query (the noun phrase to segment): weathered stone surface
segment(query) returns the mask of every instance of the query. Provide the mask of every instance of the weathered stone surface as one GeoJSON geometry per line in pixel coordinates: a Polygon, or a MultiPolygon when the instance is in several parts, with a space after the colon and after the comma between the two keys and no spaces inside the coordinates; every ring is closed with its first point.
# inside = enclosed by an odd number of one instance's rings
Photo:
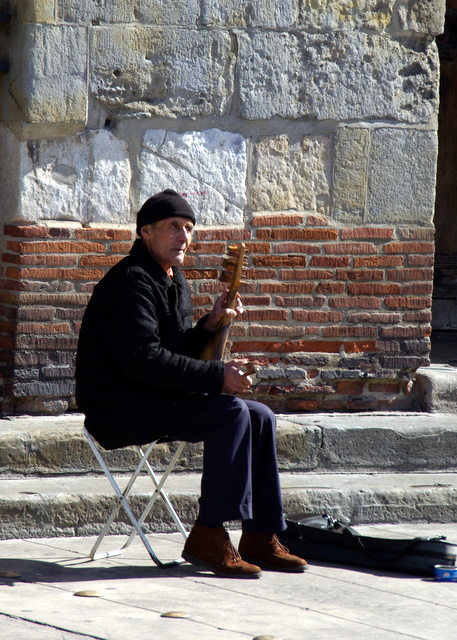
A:
{"type": "Polygon", "coordinates": [[[403,0],[400,2],[395,2],[395,8],[393,26],[395,30],[409,31],[428,34],[434,36],[442,33],[444,29],[444,20],[446,8],[446,2],[443,0],[435,0],[431,2],[428,0],[403,0]]]}
{"type": "Polygon", "coordinates": [[[433,302],[433,326],[434,330],[438,330],[457,331],[457,301],[453,298],[438,298],[434,295],[433,302]]]}
{"type": "MultiPolygon", "coordinates": [[[[322,431],[322,443],[318,456],[318,469],[341,472],[350,470],[393,471],[424,471],[453,470],[457,469],[457,418],[449,408],[442,405],[436,414],[419,413],[381,412],[350,414],[281,415],[281,420],[287,420],[290,425],[301,425],[314,428],[319,427],[322,431]]],[[[429,369],[423,368],[419,370],[423,375],[427,375],[429,369]]],[[[455,389],[455,376],[450,375],[449,381],[453,380],[455,389]]],[[[423,406],[422,411],[430,411],[428,407],[423,406]]]]}
{"type": "MultiPolygon", "coordinates": [[[[18,165],[20,172],[15,178],[16,183],[10,183],[9,187],[13,192],[16,188],[21,195],[15,202],[16,210],[4,211],[10,220],[36,221],[41,219],[64,220],[84,222],[111,222],[125,223],[129,222],[130,211],[129,206],[130,168],[126,143],[118,139],[106,130],[90,131],[67,138],[29,142],[15,142],[12,135],[8,134],[9,145],[20,158],[18,165]]],[[[14,193],[7,200],[14,205],[14,193]]]]}
{"type": "MultiPolygon", "coordinates": [[[[50,475],[76,473],[101,473],[99,466],[83,434],[84,416],[67,414],[59,417],[37,417],[13,418],[9,420],[0,420],[0,474],[35,474],[50,475]]],[[[321,429],[316,426],[298,425],[284,417],[279,417],[277,436],[278,461],[281,469],[310,470],[316,468],[318,458],[322,445],[321,429]]],[[[110,469],[114,472],[119,473],[131,471],[137,465],[137,453],[132,447],[105,452],[105,458],[110,469]]],[[[193,444],[187,443],[177,463],[176,470],[189,473],[202,470],[202,461],[203,449],[201,443],[193,444]]],[[[155,470],[163,471],[176,449],[176,443],[162,443],[155,446],[150,459],[155,470]]]]}
{"type": "Polygon", "coordinates": [[[243,210],[246,203],[246,142],[241,135],[212,129],[201,132],[191,132],[180,134],[163,130],[148,130],[144,136],[141,160],[140,203],[155,193],[166,188],[173,188],[181,193],[185,193],[196,213],[198,224],[241,224],[243,220],[243,210]]]}
{"type": "Polygon", "coordinates": [[[202,0],[202,23],[209,25],[221,25],[241,27],[289,27],[296,22],[298,10],[298,0],[284,0],[280,2],[272,2],[268,0],[202,0]]]}
{"type": "Polygon", "coordinates": [[[296,118],[348,120],[370,118],[382,119],[387,118],[409,123],[427,123],[436,111],[438,104],[438,60],[436,47],[433,43],[423,51],[415,51],[387,38],[359,33],[332,32],[325,34],[301,34],[266,32],[240,33],[239,73],[240,115],[249,119],[267,119],[277,115],[288,118],[296,118]]]}
{"type": "Polygon", "coordinates": [[[289,514],[331,513],[334,517],[356,524],[371,523],[422,522],[454,522],[457,516],[457,508],[455,502],[457,494],[457,475],[444,472],[440,474],[425,473],[417,474],[341,474],[281,476],[285,512],[289,514]]]}
{"type": "Polygon", "coordinates": [[[281,469],[288,469],[311,470],[316,469],[318,465],[318,457],[322,443],[322,435],[321,431],[318,427],[310,426],[306,426],[300,427],[284,418],[279,418],[277,432],[277,452],[281,469]]]}
{"type": "Polygon", "coordinates": [[[55,23],[55,0],[29,0],[26,2],[14,2],[15,18],[20,22],[25,22],[38,23],[42,22],[47,23],[55,23]]]}
{"type": "MultiPolygon", "coordinates": [[[[281,485],[285,513],[289,515],[304,513],[326,513],[353,524],[410,522],[457,522],[457,475],[453,473],[381,474],[356,473],[340,474],[281,473],[281,485]]],[[[33,476],[1,479],[0,518],[0,539],[26,537],[81,536],[98,534],[115,504],[116,498],[106,479],[83,475],[79,476],[45,477],[33,476]]],[[[201,476],[197,474],[172,474],[167,482],[167,493],[184,525],[190,527],[196,517],[201,476]]],[[[156,501],[144,527],[146,532],[165,532],[175,529],[160,500],[156,501]]],[[[149,500],[152,484],[149,477],[141,476],[131,493],[131,504],[134,513],[140,513],[149,500]]],[[[110,533],[130,533],[128,521],[121,510],[110,533]]]]}
{"type": "Polygon", "coordinates": [[[65,397],[74,394],[74,380],[62,380],[64,381],[42,382],[19,382],[12,385],[12,397],[19,397],[24,396],[27,397],[34,396],[57,397],[65,397]]]}
{"type": "Polygon", "coordinates": [[[14,219],[21,207],[20,200],[20,189],[17,188],[18,177],[21,173],[21,152],[22,146],[8,128],[4,125],[0,124],[0,149],[3,157],[8,157],[8,163],[4,162],[0,162],[0,181],[3,186],[2,191],[2,197],[0,200],[0,219],[3,223],[14,219]]]}
{"type": "Polygon", "coordinates": [[[127,23],[138,22],[142,24],[167,25],[196,25],[200,12],[200,0],[175,0],[171,2],[167,0],[135,0],[127,2],[123,0],[111,0],[107,3],[96,0],[57,0],[57,10],[59,18],[63,21],[89,23],[95,24],[100,23],[127,23]]]}
{"type": "Polygon", "coordinates": [[[113,27],[94,29],[91,40],[91,90],[93,97],[111,110],[139,115],[188,116],[221,115],[227,111],[233,90],[234,56],[231,50],[232,42],[229,34],[217,31],[174,28],[113,27]]]}
{"type": "Polygon", "coordinates": [[[369,173],[369,207],[367,219],[372,222],[430,223],[433,219],[435,191],[435,178],[438,144],[436,132],[391,128],[382,128],[373,132],[372,137],[369,173]]]}
{"type": "Polygon", "coordinates": [[[446,425],[434,427],[422,426],[419,419],[417,424],[396,425],[380,427],[375,424],[371,427],[366,425],[359,426],[352,424],[326,425],[324,429],[325,437],[325,445],[320,462],[323,468],[343,470],[356,468],[368,470],[378,469],[402,471],[414,471],[431,469],[447,471],[456,468],[455,455],[457,448],[457,432],[454,424],[450,430],[446,425]],[[437,448],[437,439],[440,440],[437,448]],[[363,429],[363,435],[359,432],[363,429]]]}
{"type": "Polygon", "coordinates": [[[377,32],[397,32],[401,30],[436,35],[442,32],[444,23],[445,2],[440,0],[432,2],[428,0],[336,0],[304,0],[300,5],[298,25],[303,28],[325,30],[361,30],[377,32]]]}
{"type": "Polygon", "coordinates": [[[357,30],[384,31],[392,24],[392,10],[395,4],[395,0],[385,0],[380,2],[376,0],[361,0],[356,2],[352,0],[304,0],[301,4],[298,23],[300,27],[309,29],[314,28],[324,30],[357,30]]]}
{"type": "Polygon", "coordinates": [[[429,367],[422,367],[417,370],[412,390],[412,395],[416,400],[419,407],[424,411],[437,413],[446,412],[450,414],[457,414],[457,400],[455,391],[457,383],[457,369],[446,365],[432,365],[429,367]]]}
{"type": "Polygon", "coordinates": [[[367,175],[369,151],[369,130],[365,128],[354,128],[344,127],[337,130],[335,142],[333,178],[332,218],[346,222],[361,222],[364,218],[367,195],[367,175]]]}
{"type": "Polygon", "coordinates": [[[254,165],[252,181],[252,209],[257,210],[270,210],[277,211],[293,209],[315,211],[326,213],[328,209],[330,176],[330,142],[326,136],[305,136],[300,143],[291,143],[287,135],[262,137],[254,147],[254,165]]]}
{"type": "Polygon", "coordinates": [[[77,122],[83,127],[86,121],[87,95],[87,33],[85,28],[77,26],[58,26],[39,24],[15,25],[11,39],[12,47],[9,57],[11,67],[5,84],[7,91],[3,95],[4,107],[2,119],[7,120],[43,123],[77,122]]]}

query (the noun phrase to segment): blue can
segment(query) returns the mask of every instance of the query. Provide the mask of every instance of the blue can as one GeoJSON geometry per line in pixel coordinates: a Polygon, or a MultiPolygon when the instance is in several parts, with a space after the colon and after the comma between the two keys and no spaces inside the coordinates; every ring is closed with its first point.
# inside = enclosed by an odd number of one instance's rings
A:
{"type": "Polygon", "coordinates": [[[442,581],[457,582],[457,566],[441,565],[435,565],[434,570],[434,576],[436,581],[442,581]]]}

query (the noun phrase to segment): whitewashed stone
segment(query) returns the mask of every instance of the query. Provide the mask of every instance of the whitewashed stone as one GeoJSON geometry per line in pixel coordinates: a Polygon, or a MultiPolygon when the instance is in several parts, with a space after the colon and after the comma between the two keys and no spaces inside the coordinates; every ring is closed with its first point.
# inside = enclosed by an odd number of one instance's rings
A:
{"type": "Polygon", "coordinates": [[[77,221],[84,223],[93,222],[128,223],[130,218],[129,193],[131,175],[126,143],[116,138],[106,130],[90,131],[67,138],[18,143],[21,157],[20,166],[21,174],[18,179],[20,194],[17,211],[12,214],[14,220],[35,221],[43,219],[77,221]]]}
{"type": "Polygon", "coordinates": [[[280,2],[271,2],[271,0],[202,0],[202,23],[206,25],[218,25],[242,27],[287,27],[291,26],[296,22],[298,11],[298,0],[284,0],[280,2]]]}
{"type": "Polygon", "coordinates": [[[233,88],[234,56],[231,50],[231,36],[220,31],[174,28],[150,28],[112,27],[96,29],[93,33],[91,64],[91,90],[94,97],[114,112],[142,115],[185,116],[222,115],[227,111],[233,88]]]}
{"type": "Polygon", "coordinates": [[[180,134],[163,130],[150,130],[145,133],[141,155],[140,204],[155,193],[171,187],[187,197],[196,214],[198,224],[209,225],[240,225],[243,221],[243,211],[246,204],[246,143],[242,135],[211,129],[201,132],[189,132],[180,134]]]}
{"type": "Polygon", "coordinates": [[[337,130],[335,138],[335,143],[333,175],[332,218],[346,222],[363,222],[366,208],[368,163],[369,155],[369,130],[365,128],[342,127],[337,130]]]}
{"type": "Polygon", "coordinates": [[[4,120],[44,123],[77,122],[83,127],[86,121],[88,92],[87,87],[87,40],[85,28],[73,26],[56,26],[41,24],[25,24],[14,27],[14,33],[11,39],[12,47],[9,57],[11,66],[5,82],[8,95],[4,94],[5,106],[4,120]]]}
{"type": "Polygon", "coordinates": [[[432,44],[424,51],[415,51],[385,37],[371,36],[361,33],[296,34],[268,32],[240,33],[239,75],[240,115],[249,119],[268,119],[278,115],[286,118],[333,119],[337,120],[390,119],[410,123],[428,123],[438,108],[438,58],[436,46],[432,44]]]}
{"type": "Polygon", "coordinates": [[[381,223],[388,222],[411,223],[418,224],[432,222],[434,212],[435,182],[438,142],[436,132],[393,128],[382,128],[375,131],[372,136],[368,186],[369,200],[368,221],[381,223]]]}
{"type": "Polygon", "coordinates": [[[306,210],[326,214],[328,210],[330,183],[330,140],[323,136],[305,136],[300,143],[291,144],[287,135],[263,137],[256,144],[254,150],[254,165],[252,181],[252,209],[259,210],[282,211],[287,210],[306,210]]]}
{"type": "Polygon", "coordinates": [[[96,24],[101,23],[127,23],[138,22],[142,24],[165,25],[196,25],[200,12],[200,0],[128,0],[110,0],[106,2],[100,2],[100,0],[57,0],[57,10],[60,20],[71,22],[96,24]]]}

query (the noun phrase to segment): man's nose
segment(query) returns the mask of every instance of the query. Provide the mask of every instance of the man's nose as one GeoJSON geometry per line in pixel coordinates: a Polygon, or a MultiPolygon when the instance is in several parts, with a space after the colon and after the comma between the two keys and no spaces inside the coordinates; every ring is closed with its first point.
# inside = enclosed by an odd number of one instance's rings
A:
{"type": "Polygon", "coordinates": [[[185,240],[186,242],[190,239],[190,235],[187,231],[185,227],[181,227],[183,228],[180,228],[178,234],[180,239],[185,240]]]}

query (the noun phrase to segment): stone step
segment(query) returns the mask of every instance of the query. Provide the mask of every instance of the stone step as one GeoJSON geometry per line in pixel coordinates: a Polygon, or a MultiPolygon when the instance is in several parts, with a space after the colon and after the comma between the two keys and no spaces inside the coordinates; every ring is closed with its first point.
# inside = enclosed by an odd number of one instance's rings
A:
{"type": "MultiPolygon", "coordinates": [[[[282,472],[281,477],[285,513],[290,516],[301,513],[326,513],[353,524],[407,523],[446,523],[457,522],[457,473],[359,474],[328,474],[282,472]]],[[[3,476],[0,480],[0,539],[31,537],[82,536],[96,534],[105,522],[115,501],[111,487],[105,477],[86,474],[78,476],[45,476],[13,477],[3,476]]],[[[200,473],[174,473],[168,480],[167,493],[186,526],[190,527],[195,517],[200,483],[200,473]]],[[[148,520],[147,530],[151,532],[166,532],[172,530],[168,513],[156,502],[148,520]]],[[[140,477],[132,494],[132,505],[136,511],[147,503],[152,484],[148,477],[140,477]]],[[[112,526],[111,533],[126,533],[129,529],[121,512],[119,521],[112,526]]],[[[118,478],[121,488],[128,478],[123,473],[118,478]]]]}
{"type": "Polygon", "coordinates": [[[439,412],[457,414],[457,395],[455,391],[457,387],[457,368],[451,365],[442,363],[444,364],[433,364],[428,367],[422,367],[417,370],[413,387],[413,396],[417,401],[417,405],[427,412],[439,412]]]}
{"type": "MultiPolygon", "coordinates": [[[[278,416],[278,459],[281,471],[308,472],[358,472],[457,471],[457,415],[450,413],[411,413],[377,412],[352,414],[290,414],[278,416]]],[[[54,417],[22,417],[0,420],[0,474],[72,474],[99,473],[99,468],[83,435],[83,417],[79,413],[54,417]]],[[[201,470],[202,450],[200,445],[187,445],[176,469],[189,472],[201,470]]],[[[130,448],[107,453],[112,471],[123,471],[131,467],[137,456],[130,448]]],[[[174,444],[163,444],[156,447],[154,463],[158,469],[163,469],[174,444]]]]}

